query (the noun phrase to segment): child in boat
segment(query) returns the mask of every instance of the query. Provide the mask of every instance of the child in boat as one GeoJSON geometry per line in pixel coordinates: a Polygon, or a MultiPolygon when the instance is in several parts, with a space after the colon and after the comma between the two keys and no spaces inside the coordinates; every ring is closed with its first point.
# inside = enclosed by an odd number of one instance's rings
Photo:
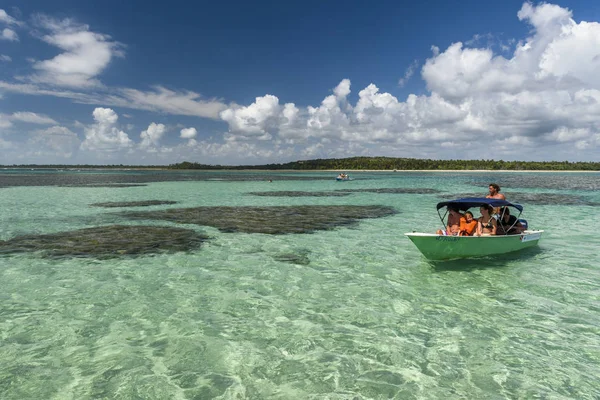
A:
{"type": "Polygon", "coordinates": [[[460,236],[472,236],[476,230],[478,222],[479,221],[475,220],[473,215],[470,211],[466,211],[463,218],[461,218],[461,227],[460,236]],[[463,224],[463,220],[464,218],[464,223],[463,224]]]}
{"type": "Polygon", "coordinates": [[[478,220],[477,228],[476,232],[476,236],[485,236],[496,235],[497,225],[497,220],[493,218],[493,207],[487,204],[480,207],[481,216],[478,220]]]}
{"type": "Polygon", "coordinates": [[[461,228],[464,224],[464,218],[462,214],[457,209],[453,208],[449,208],[449,212],[447,221],[447,225],[445,230],[437,230],[437,235],[452,236],[460,236],[461,232],[461,228]]]}

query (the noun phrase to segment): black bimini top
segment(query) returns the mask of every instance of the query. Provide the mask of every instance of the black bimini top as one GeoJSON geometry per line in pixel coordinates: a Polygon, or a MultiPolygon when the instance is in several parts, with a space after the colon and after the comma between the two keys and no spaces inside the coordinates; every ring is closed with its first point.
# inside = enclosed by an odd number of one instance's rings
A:
{"type": "Polygon", "coordinates": [[[444,207],[454,207],[461,211],[465,211],[471,208],[475,207],[479,207],[483,205],[489,205],[493,207],[503,207],[507,206],[515,208],[521,212],[523,211],[523,206],[516,204],[511,203],[505,200],[489,198],[462,198],[457,200],[446,201],[438,203],[436,209],[438,210],[444,207]]]}

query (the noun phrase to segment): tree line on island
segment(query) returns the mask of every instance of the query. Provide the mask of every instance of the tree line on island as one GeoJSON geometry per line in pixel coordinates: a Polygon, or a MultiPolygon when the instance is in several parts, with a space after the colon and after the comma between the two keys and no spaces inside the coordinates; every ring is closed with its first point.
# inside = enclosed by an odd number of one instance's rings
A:
{"type": "Polygon", "coordinates": [[[170,169],[254,169],[277,170],[546,170],[567,171],[571,170],[594,171],[600,170],[600,162],[539,161],[514,161],[492,160],[440,160],[384,157],[353,157],[341,159],[316,159],[277,164],[233,166],[209,165],[187,162],[168,165],[170,169]]]}
{"type": "Polygon", "coordinates": [[[19,168],[82,169],[123,169],[127,168],[136,169],[202,170],[391,170],[488,170],[492,171],[511,170],[529,170],[574,171],[600,171],[600,162],[539,161],[527,161],[479,160],[441,160],[406,158],[380,157],[351,157],[340,159],[325,159],[303,160],[284,163],[276,163],[257,165],[215,165],[184,161],[166,166],[162,165],[93,165],[89,164],[67,165],[47,165],[25,164],[2,165],[1,168],[19,168]]]}

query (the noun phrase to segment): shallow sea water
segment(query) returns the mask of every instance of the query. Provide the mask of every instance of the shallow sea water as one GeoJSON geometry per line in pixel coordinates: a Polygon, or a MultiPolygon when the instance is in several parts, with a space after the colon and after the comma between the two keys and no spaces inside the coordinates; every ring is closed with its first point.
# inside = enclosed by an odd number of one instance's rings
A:
{"type": "Polygon", "coordinates": [[[47,258],[36,252],[0,255],[0,399],[564,399],[600,399],[600,241],[595,231],[600,224],[600,173],[432,173],[412,172],[350,173],[353,181],[336,183],[334,172],[257,173],[168,173],[142,172],[10,171],[0,171],[0,241],[21,235],[48,234],[111,224],[185,227],[210,237],[199,249],[149,256],[102,259],[75,257],[47,258]],[[427,262],[403,234],[415,230],[433,231],[440,226],[434,204],[454,194],[486,193],[489,182],[498,182],[510,201],[510,192],[521,195],[530,227],[546,230],[538,248],[493,258],[435,263],[427,262]],[[379,205],[393,207],[398,214],[358,221],[353,225],[306,234],[276,235],[221,231],[215,227],[154,220],[130,220],[118,211],[145,211],[204,206],[298,206],[302,205],[379,205]],[[119,209],[92,207],[93,203],[149,201],[178,201],[174,204],[119,209]],[[345,189],[361,189],[343,196],[307,196],[307,192],[329,192],[345,189]],[[297,197],[253,195],[265,191],[303,193],[297,197]],[[363,189],[436,189],[421,195],[418,190],[369,192],[363,189]],[[105,187],[111,183],[141,183],[146,186],[105,187]],[[563,203],[549,204],[543,199],[550,193],[563,203]]]}

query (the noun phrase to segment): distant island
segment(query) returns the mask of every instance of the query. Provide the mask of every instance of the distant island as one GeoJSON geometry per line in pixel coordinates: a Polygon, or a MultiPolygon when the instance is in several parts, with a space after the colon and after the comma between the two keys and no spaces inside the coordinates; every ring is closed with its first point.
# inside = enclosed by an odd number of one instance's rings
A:
{"type": "Polygon", "coordinates": [[[307,171],[330,170],[390,170],[464,170],[515,171],[520,170],[543,171],[600,171],[600,162],[539,161],[468,160],[441,160],[383,157],[352,157],[339,159],[319,159],[257,165],[240,165],[236,166],[222,165],[211,165],[185,161],[180,163],[165,165],[35,165],[28,164],[16,165],[2,165],[0,168],[71,169],[153,169],[178,170],[298,170],[307,171]]]}

